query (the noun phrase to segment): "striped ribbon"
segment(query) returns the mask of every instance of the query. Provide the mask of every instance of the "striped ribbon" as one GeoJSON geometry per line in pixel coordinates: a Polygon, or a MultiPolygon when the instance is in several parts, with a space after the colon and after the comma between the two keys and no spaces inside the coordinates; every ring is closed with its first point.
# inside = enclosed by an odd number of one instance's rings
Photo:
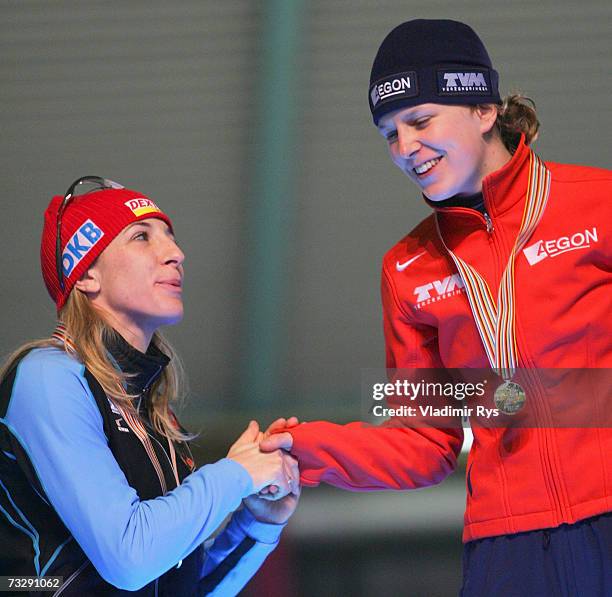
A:
{"type": "Polygon", "coordinates": [[[51,338],[63,343],[69,353],[76,354],[76,348],[74,342],[72,338],[68,333],[64,322],[58,321],[55,329],[51,336],[51,338]]]}
{"type": "MultiPolygon", "coordinates": [[[[151,461],[159,479],[162,490],[162,495],[167,494],[167,487],[164,474],[148,434],[140,418],[130,411],[115,403],[115,405],[120,412],[126,423],[141,442],[151,461]]],[[[169,447],[170,455],[169,459],[177,487],[180,485],[178,474],[174,444],[170,438],[166,435],[169,447]]]]}
{"type": "MultiPolygon", "coordinates": [[[[113,403],[128,426],[140,441],[149,457],[158,477],[163,495],[167,494],[167,486],[164,474],[162,468],[147,431],[139,417],[134,413],[116,402],[113,403]]],[[[62,322],[58,322],[51,338],[62,342],[71,353],[76,353],[74,342],[68,333],[65,326],[62,322]]],[[[177,487],[180,485],[174,443],[166,434],[170,454],[169,459],[177,487]]],[[[122,386],[120,391],[125,391],[122,386]]]]}
{"type": "Polygon", "coordinates": [[[529,176],[524,210],[521,225],[501,280],[496,304],[488,284],[474,268],[452,252],[446,244],[441,233],[436,212],[436,223],[438,234],[444,246],[452,258],[463,281],[473,316],[491,366],[506,380],[511,379],[517,366],[517,351],[515,327],[515,300],[514,267],[516,256],[528,241],[542,217],[546,207],[550,190],[551,177],[550,172],[539,157],[530,150],[529,176]]]}

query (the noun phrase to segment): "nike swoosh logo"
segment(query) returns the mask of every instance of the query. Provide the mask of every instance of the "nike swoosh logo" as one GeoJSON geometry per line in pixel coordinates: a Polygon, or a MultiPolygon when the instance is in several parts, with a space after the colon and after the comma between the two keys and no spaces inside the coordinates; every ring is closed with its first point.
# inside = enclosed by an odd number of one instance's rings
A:
{"type": "Polygon", "coordinates": [[[425,252],[421,252],[423,253],[418,254],[402,264],[400,264],[398,260],[396,263],[396,268],[398,272],[403,272],[406,268],[420,257],[425,254],[425,252]]]}

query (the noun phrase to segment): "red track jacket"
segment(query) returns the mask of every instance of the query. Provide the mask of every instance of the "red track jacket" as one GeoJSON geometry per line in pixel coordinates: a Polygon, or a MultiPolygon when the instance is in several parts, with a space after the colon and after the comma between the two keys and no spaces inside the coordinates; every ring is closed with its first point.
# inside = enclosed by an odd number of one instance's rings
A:
{"type": "MultiPolygon", "coordinates": [[[[516,326],[519,366],[526,368],[612,368],[611,305],[612,173],[603,169],[547,163],[553,177],[547,208],[539,225],[515,261],[516,326]]],[[[464,540],[557,526],[612,510],[612,428],[556,428],[547,424],[530,429],[474,428],[474,443],[469,455],[464,540]]],[[[452,261],[438,238],[433,213],[388,252],[383,260],[382,295],[388,368],[486,368],[490,367],[465,294],[452,261]]],[[[324,482],[350,490],[411,489],[439,483],[454,470],[463,439],[463,429],[365,427],[360,423],[338,425],[326,422],[311,422],[290,430],[294,441],[292,452],[299,460],[303,484],[312,486],[324,482]]],[[[491,233],[481,212],[461,207],[440,209],[440,228],[447,245],[465,261],[475,266],[495,295],[521,223],[528,175],[529,150],[522,142],[509,163],[483,180],[484,204],[494,226],[491,233]]],[[[526,395],[547,423],[553,420],[546,403],[547,398],[535,380],[526,395]]],[[[608,390],[608,404],[601,395],[592,408],[612,408],[608,390]]],[[[581,395],[576,400],[594,400],[593,396],[581,395]]]]}

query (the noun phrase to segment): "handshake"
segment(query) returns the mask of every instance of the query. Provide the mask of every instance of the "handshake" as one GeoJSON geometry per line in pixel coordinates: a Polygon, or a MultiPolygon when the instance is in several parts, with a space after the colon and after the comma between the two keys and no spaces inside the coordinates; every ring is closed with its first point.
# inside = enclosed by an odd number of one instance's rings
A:
{"type": "Polygon", "coordinates": [[[253,484],[253,494],[244,500],[246,506],[259,521],[278,524],[286,522],[296,508],[300,493],[300,478],[297,460],[288,453],[292,445],[292,434],[282,431],[296,426],[299,422],[295,416],[288,419],[280,418],[273,422],[265,432],[261,432],[257,421],[251,421],[244,432],[231,447],[227,455],[228,458],[240,464],[250,474],[253,484]]]}

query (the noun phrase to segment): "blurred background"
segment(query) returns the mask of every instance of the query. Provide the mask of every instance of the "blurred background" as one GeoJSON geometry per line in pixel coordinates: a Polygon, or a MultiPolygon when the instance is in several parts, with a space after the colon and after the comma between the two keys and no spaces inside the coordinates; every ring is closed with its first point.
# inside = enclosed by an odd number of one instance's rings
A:
{"type": "MultiPolygon", "coordinates": [[[[181,419],[191,430],[201,430],[198,453],[200,463],[220,458],[251,417],[266,425],[279,415],[346,422],[360,418],[360,371],[385,365],[379,295],[380,263],[384,253],[428,213],[420,195],[390,162],[384,142],[371,123],[367,100],[369,72],[377,47],[391,27],[411,18],[454,18],[471,24],[482,38],[500,75],[502,93],[520,90],[535,100],[543,127],[535,149],[547,160],[609,167],[610,106],[610,3],[605,1],[434,1],[284,0],[84,1],[0,0],[0,123],[3,172],[0,180],[3,331],[0,342],[2,358],[25,339],[47,335],[53,329],[55,313],[39,274],[38,248],[43,212],[52,194],[63,194],[73,180],[88,173],[108,177],[147,194],[171,215],[186,258],[185,321],[166,333],[184,357],[191,386],[181,419]]],[[[465,499],[462,469],[440,487],[409,493],[352,494],[326,487],[307,491],[277,550],[243,594],[247,595],[455,595],[460,585],[462,513],[465,499]]]]}

